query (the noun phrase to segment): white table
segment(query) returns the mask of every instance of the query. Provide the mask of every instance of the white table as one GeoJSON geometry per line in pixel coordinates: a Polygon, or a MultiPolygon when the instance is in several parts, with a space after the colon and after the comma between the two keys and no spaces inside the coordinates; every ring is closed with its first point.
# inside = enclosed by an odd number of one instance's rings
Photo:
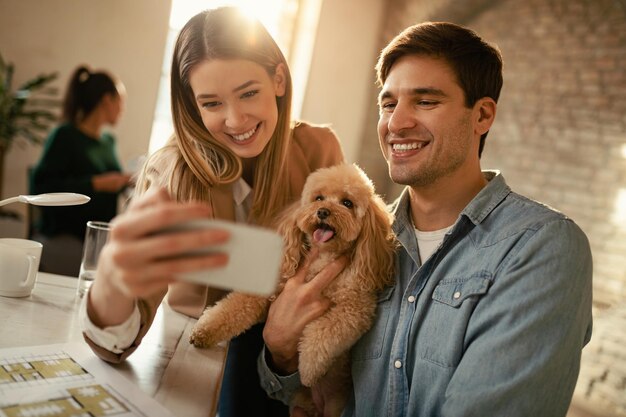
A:
{"type": "MultiPolygon", "coordinates": [[[[159,309],[153,325],[140,346],[123,364],[111,365],[177,416],[194,417],[210,417],[216,414],[216,400],[220,387],[222,368],[226,349],[223,345],[212,349],[197,349],[188,343],[188,337],[195,320],[175,312],[164,303],[159,309]]],[[[83,341],[77,312],[81,299],[76,296],[76,278],[44,273],[39,273],[34,291],[29,297],[19,298],[0,297],[0,348],[41,345],[83,341]]]]}

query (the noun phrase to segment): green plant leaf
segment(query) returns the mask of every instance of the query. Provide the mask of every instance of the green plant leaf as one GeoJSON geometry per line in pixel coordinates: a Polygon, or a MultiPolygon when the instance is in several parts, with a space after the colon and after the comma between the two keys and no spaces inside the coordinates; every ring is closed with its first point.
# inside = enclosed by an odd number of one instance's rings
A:
{"type": "Polygon", "coordinates": [[[0,53],[0,147],[7,151],[15,141],[21,138],[28,142],[38,144],[43,143],[43,136],[46,132],[57,119],[56,112],[62,102],[56,99],[58,90],[49,84],[57,78],[58,73],[41,74],[24,82],[14,93],[11,88],[14,71],[13,64],[7,63],[0,53]]]}

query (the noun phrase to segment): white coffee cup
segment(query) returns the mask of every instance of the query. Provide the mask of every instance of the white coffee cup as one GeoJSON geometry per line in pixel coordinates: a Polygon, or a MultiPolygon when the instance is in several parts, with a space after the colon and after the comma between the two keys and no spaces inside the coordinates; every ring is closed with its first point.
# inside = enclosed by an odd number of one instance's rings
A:
{"type": "Polygon", "coordinates": [[[30,295],[34,287],[41,257],[42,248],[42,244],[32,240],[13,238],[0,238],[0,296],[11,297],[25,297],[30,295]]]}

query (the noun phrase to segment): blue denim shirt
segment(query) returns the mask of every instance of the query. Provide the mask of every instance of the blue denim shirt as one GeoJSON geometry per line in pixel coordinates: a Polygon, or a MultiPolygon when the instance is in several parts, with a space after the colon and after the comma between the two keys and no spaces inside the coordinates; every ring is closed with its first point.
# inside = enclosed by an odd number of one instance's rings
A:
{"type": "MultiPolygon", "coordinates": [[[[579,371],[581,350],[591,337],[592,262],[588,239],[574,222],[554,210],[512,192],[499,173],[484,172],[489,183],[465,208],[435,253],[421,266],[406,190],[392,207],[396,216],[394,230],[401,244],[397,257],[396,284],[380,294],[374,325],[352,349],[353,395],[342,416],[482,417],[491,416],[557,417],[566,415],[579,371]]],[[[283,378],[271,372],[261,355],[258,366],[263,386],[270,395],[286,401],[299,383],[297,373],[283,378]]]]}

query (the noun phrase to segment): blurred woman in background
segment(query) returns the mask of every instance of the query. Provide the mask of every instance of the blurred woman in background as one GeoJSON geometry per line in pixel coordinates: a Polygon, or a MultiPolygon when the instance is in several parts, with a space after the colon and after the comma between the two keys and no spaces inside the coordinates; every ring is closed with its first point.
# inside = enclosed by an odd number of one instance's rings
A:
{"type": "Polygon", "coordinates": [[[105,71],[93,72],[85,66],[79,66],[71,76],[63,101],[62,123],[52,131],[46,141],[42,155],[31,175],[30,192],[34,194],[57,192],[73,192],[87,195],[92,198],[86,205],[67,207],[42,207],[31,238],[44,244],[40,270],[65,275],[78,276],[86,225],[88,220],[109,221],[117,214],[118,194],[129,184],[130,176],[122,172],[115,150],[115,139],[112,134],[104,131],[105,126],[115,126],[122,112],[125,96],[125,90],[123,84],[105,71]]]}

